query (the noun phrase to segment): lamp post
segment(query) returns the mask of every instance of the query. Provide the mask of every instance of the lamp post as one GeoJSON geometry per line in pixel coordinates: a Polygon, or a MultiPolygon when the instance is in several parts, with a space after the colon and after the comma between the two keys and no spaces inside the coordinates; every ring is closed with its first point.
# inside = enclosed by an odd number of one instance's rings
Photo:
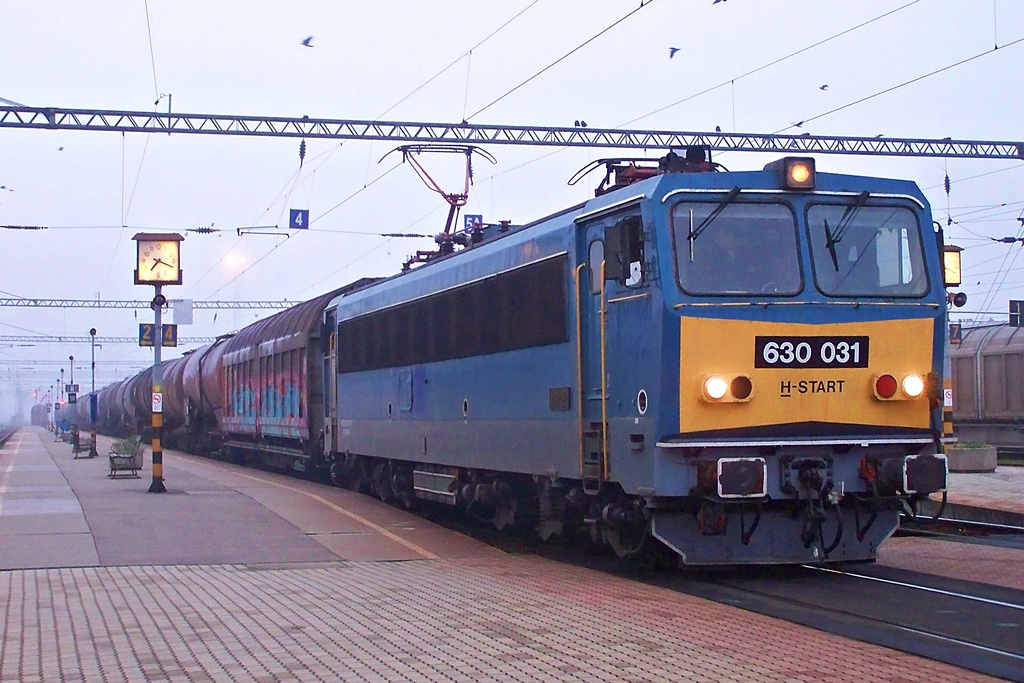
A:
{"type": "Polygon", "coordinates": [[[153,434],[151,444],[153,455],[153,477],[149,492],[160,493],[167,492],[163,482],[162,419],[162,391],[161,350],[163,342],[162,309],[167,301],[162,292],[162,285],[182,284],[182,273],[180,267],[180,243],[185,237],[175,233],[138,233],[133,238],[137,243],[137,266],[135,272],[135,284],[150,284],[155,286],[155,294],[151,304],[155,315],[153,333],[154,356],[152,398],[152,422],[153,434]]]}
{"type": "MultiPolygon", "coordinates": [[[[60,421],[57,421],[57,428],[56,433],[59,437],[63,420],[64,396],[64,374],[65,370],[61,367],[60,372],[59,387],[60,399],[57,405],[59,406],[60,412],[60,421]]],[[[55,411],[55,422],[57,416],[55,411]]]]}
{"type": "Polygon", "coordinates": [[[96,446],[97,428],[96,423],[98,408],[98,398],[96,394],[95,383],[95,371],[96,367],[95,352],[95,339],[97,332],[96,328],[91,328],[89,332],[90,336],[91,362],[91,380],[90,403],[90,433],[91,441],[89,457],[96,457],[98,454],[96,446]]]}

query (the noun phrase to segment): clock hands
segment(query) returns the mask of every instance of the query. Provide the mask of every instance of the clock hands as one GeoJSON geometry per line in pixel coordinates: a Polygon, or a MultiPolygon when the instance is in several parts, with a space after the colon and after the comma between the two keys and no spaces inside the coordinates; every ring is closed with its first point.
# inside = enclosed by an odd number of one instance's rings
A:
{"type": "Polygon", "coordinates": [[[162,259],[158,257],[153,260],[153,265],[151,265],[150,270],[153,271],[158,264],[161,264],[166,266],[170,268],[171,266],[162,260],[162,259]]]}

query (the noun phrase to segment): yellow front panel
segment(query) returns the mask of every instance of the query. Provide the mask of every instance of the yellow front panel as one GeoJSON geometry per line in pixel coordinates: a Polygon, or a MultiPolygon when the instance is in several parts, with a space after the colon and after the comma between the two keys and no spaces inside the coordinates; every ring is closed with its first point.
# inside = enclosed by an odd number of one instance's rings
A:
{"type": "Polygon", "coordinates": [[[926,394],[914,400],[880,401],[872,393],[872,377],[878,373],[891,373],[899,379],[910,372],[925,376],[932,370],[933,346],[933,320],[919,319],[813,325],[684,317],[681,322],[680,404],[680,432],[689,432],[801,422],[824,422],[919,428],[929,427],[929,401],[926,394]],[[869,336],[868,368],[755,368],[755,340],[757,336],[784,337],[869,336]],[[701,400],[701,382],[708,374],[747,374],[752,378],[753,392],[749,402],[712,404],[701,400]]]}

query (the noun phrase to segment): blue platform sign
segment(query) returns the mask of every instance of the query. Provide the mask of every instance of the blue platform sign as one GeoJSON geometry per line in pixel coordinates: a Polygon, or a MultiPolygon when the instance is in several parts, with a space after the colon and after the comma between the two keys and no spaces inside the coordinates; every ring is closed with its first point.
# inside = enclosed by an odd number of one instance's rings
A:
{"type": "Polygon", "coordinates": [[[309,211],[305,209],[290,209],[289,228],[292,229],[308,229],[309,219],[309,211]]]}
{"type": "Polygon", "coordinates": [[[483,226],[483,216],[476,214],[464,214],[464,229],[468,231],[472,230],[476,226],[483,226]]]}
{"type": "MultiPolygon", "coordinates": [[[[139,347],[151,347],[155,345],[154,323],[139,323],[139,347]]],[[[177,347],[177,324],[162,324],[161,347],[177,347]]]]}
{"type": "Polygon", "coordinates": [[[952,345],[958,345],[962,343],[962,324],[958,323],[949,323],[949,343],[952,345]]]}

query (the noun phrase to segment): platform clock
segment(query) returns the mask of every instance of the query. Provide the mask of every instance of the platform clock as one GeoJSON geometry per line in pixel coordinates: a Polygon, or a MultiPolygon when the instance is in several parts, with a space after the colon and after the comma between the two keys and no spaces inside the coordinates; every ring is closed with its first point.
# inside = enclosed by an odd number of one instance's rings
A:
{"type": "Polygon", "coordinates": [[[184,239],[181,235],[170,233],[138,233],[134,238],[137,243],[137,263],[135,273],[135,284],[172,285],[182,284],[182,272],[180,266],[180,242],[184,239]]]}

